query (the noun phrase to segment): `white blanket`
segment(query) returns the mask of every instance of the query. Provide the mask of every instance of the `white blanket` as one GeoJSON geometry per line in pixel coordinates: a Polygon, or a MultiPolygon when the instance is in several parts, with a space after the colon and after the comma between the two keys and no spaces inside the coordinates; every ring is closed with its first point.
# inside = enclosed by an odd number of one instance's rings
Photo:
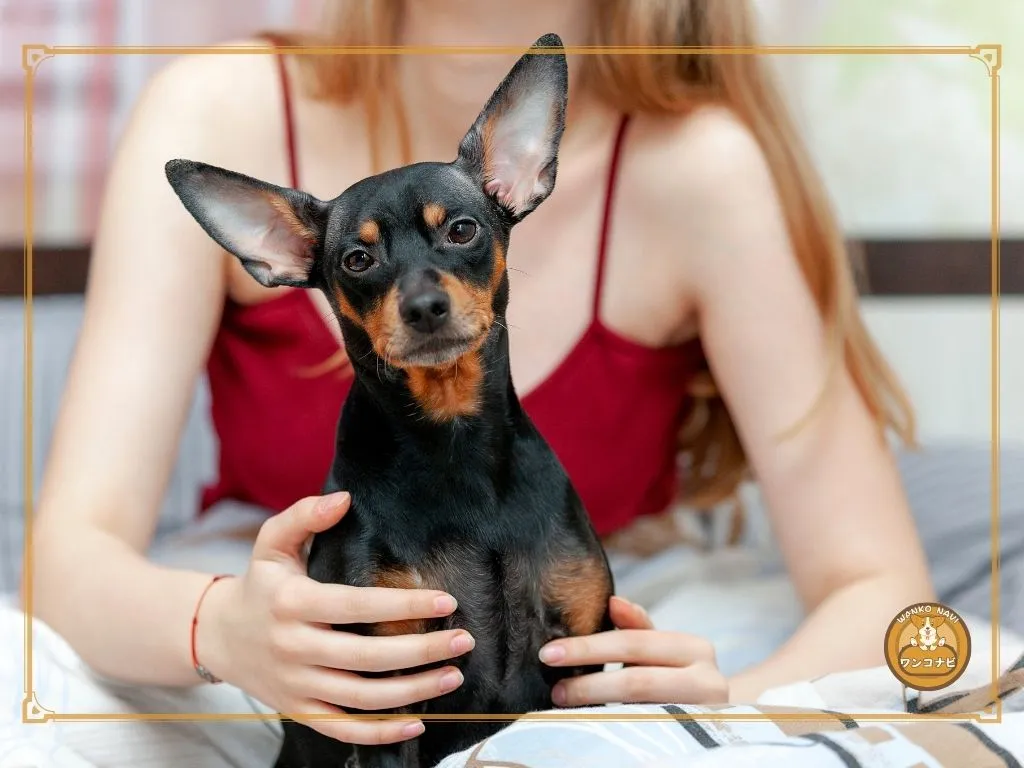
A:
{"type": "MultiPolygon", "coordinates": [[[[1024,669],[1014,672],[1003,702],[1005,714],[1002,724],[985,724],[970,732],[960,725],[886,725],[837,721],[712,723],[687,718],[694,713],[724,717],[776,707],[822,709],[852,713],[876,712],[906,716],[905,693],[886,667],[827,677],[766,692],[754,708],[738,707],[716,712],[698,707],[627,706],[601,710],[605,713],[657,713],[662,721],[519,721],[482,745],[445,761],[442,768],[481,768],[485,766],[621,768],[660,765],[849,766],[1015,765],[1024,762],[1024,696],[1012,690],[1024,669]]],[[[22,722],[24,670],[24,618],[10,600],[0,608],[0,764],[0,768],[147,768],[151,767],[254,768],[273,765],[280,742],[280,728],[269,709],[231,686],[200,686],[189,690],[125,687],[97,678],[59,636],[37,621],[33,633],[34,700],[42,709],[62,714],[107,714],[115,720],[52,723],[41,710],[30,723],[22,722]],[[264,713],[268,720],[147,722],[115,719],[132,713],[195,713],[264,713]]],[[[754,520],[743,547],[706,551],[681,545],[647,560],[612,556],[618,592],[645,605],[659,628],[691,632],[713,639],[722,669],[727,675],[769,655],[800,623],[799,605],[777,556],[754,520]]],[[[152,556],[167,564],[239,573],[246,563],[248,545],[211,534],[261,519],[258,513],[235,509],[204,520],[205,538],[196,529],[160,543],[152,556]]],[[[991,683],[990,627],[985,619],[960,611],[971,630],[973,655],[965,674],[943,697],[991,683]]],[[[1001,633],[1000,668],[1008,673],[1024,652],[1024,641],[1006,630],[1001,633]]],[[[983,693],[945,704],[945,709],[986,704],[983,693]]],[[[910,709],[923,710],[944,704],[935,697],[910,701],[910,709]]]]}
{"type": "MultiPolygon", "coordinates": [[[[834,675],[769,691],[754,706],[708,707],[638,705],[559,712],[559,720],[521,720],[482,744],[444,760],[438,768],[481,768],[498,765],[522,768],[649,768],[653,766],[817,766],[899,768],[918,766],[1012,766],[1024,763],[1024,641],[1003,632],[1000,648],[1005,691],[1002,723],[936,722],[927,714],[919,714],[920,723],[881,723],[860,721],[856,715],[875,713],[905,718],[908,710],[986,711],[991,671],[989,626],[965,617],[971,623],[974,652],[966,673],[952,688],[904,702],[904,691],[886,668],[834,675]],[[728,721],[729,717],[803,710],[812,710],[805,720],[728,721]],[[623,720],[586,721],[587,714],[596,712],[623,720]],[[636,720],[637,713],[658,719],[636,720]]],[[[253,768],[271,766],[281,737],[277,722],[46,722],[45,711],[33,715],[34,722],[22,722],[23,653],[16,649],[22,639],[24,616],[11,605],[0,608],[0,635],[6,648],[0,663],[0,689],[6,693],[5,721],[0,729],[0,768],[104,768],[174,766],[253,768]]],[[[59,713],[206,712],[270,711],[228,686],[202,687],[189,691],[128,689],[104,683],[93,675],[59,637],[38,621],[34,628],[35,693],[38,705],[59,713]]]]}

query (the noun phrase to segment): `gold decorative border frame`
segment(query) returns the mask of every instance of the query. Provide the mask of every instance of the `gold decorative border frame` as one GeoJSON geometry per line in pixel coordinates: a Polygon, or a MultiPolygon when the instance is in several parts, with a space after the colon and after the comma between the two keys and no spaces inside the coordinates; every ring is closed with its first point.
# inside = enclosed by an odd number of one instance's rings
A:
{"type": "MultiPolygon", "coordinates": [[[[759,46],[728,47],[682,46],[646,47],[582,46],[564,48],[566,55],[687,53],[693,55],[962,55],[982,61],[990,78],[991,108],[991,402],[992,454],[991,484],[992,566],[992,708],[981,713],[949,714],[772,712],[723,714],[700,713],[681,715],[636,713],[575,715],[570,712],[547,712],[522,715],[421,715],[422,720],[512,721],[518,719],[545,720],[627,721],[658,720],[776,721],[783,720],[834,722],[838,718],[849,718],[861,722],[911,722],[925,719],[993,723],[1002,722],[1002,702],[998,695],[999,657],[999,287],[1000,276],[999,207],[999,105],[1002,44],[987,44],[975,46],[759,46]]],[[[387,718],[373,715],[304,715],[248,713],[60,713],[44,706],[37,698],[33,682],[32,558],[33,490],[32,368],[33,210],[33,102],[35,79],[40,63],[56,55],[185,55],[201,53],[229,54],[356,55],[391,55],[465,53],[522,54],[522,47],[471,46],[355,46],[351,47],[247,46],[52,46],[25,43],[22,47],[22,62],[25,73],[25,113],[24,358],[25,532],[24,549],[24,697],[22,703],[22,723],[124,721],[247,721],[285,718],[322,719],[387,718]]]]}

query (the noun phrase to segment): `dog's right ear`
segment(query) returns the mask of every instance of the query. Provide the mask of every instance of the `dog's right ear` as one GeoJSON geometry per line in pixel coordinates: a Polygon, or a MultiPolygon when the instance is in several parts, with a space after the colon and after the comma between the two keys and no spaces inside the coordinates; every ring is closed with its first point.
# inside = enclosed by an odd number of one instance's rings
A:
{"type": "Polygon", "coordinates": [[[231,171],[202,163],[180,159],[169,161],[165,167],[166,177],[184,206],[211,238],[239,259],[245,268],[258,282],[269,287],[285,285],[311,288],[315,261],[322,244],[327,218],[327,204],[301,191],[277,186],[231,171]]]}

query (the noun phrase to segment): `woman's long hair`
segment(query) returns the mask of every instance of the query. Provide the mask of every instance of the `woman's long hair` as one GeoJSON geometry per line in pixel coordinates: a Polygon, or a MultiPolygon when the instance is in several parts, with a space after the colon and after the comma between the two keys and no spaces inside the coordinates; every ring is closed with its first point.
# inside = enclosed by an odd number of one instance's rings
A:
{"type": "MultiPolygon", "coordinates": [[[[894,374],[874,344],[858,312],[854,270],[824,188],[811,163],[775,83],[758,55],[742,54],[606,54],[582,56],[578,78],[579,85],[620,112],[680,114],[706,103],[728,107],[747,127],[759,143],[779,191],[792,248],[821,313],[831,340],[830,382],[844,362],[882,433],[891,428],[905,443],[914,444],[914,411],[894,374]]],[[[753,15],[747,0],[606,0],[595,4],[589,44],[612,46],[755,46],[753,15]]],[[[680,501],[695,506],[708,506],[731,497],[748,472],[748,461],[733,422],[706,364],[691,382],[694,406],[679,433],[680,460],[684,471],[680,501]]],[[[362,102],[367,115],[372,157],[376,168],[383,153],[379,138],[385,114],[397,129],[401,153],[409,158],[408,128],[395,97],[394,56],[305,55],[298,58],[307,92],[316,98],[362,102]]],[[[334,0],[318,43],[350,46],[395,45],[404,0],[334,0]]],[[[820,406],[820,398],[802,423],[820,406]]]]}

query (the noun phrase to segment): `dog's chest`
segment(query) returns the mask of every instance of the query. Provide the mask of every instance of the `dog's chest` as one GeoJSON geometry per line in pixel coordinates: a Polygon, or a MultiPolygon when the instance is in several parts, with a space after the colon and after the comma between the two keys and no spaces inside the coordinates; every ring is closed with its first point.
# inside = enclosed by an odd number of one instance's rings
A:
{"type": "Polygon", "coordinates": [[[537,647],[553,637],[597,632],[605,618],[612,585],[603,554],[584,511],[561,466],[538,439],[513,441],[500,473],[474,470],[471,452],[457,451],[464,459],[448,468],[413,456],[373,467],[375,471],[348,466],[344,458],[334,479],[353,494],[352,507],[338,528],[319,538],[310,559],[310,575],[317,579],[371,587],[442,590],[454,596],[459,604],[455,614],[446,621],[413,620],[380,624],[365,629],[374,634],[405,634],[431,631],[442,626],[466,628],[480,644],[493,645],[496,653],[511,660],[536,654],[537,647]]]}
{"type": "Polygon", "coordinates": [[[370,576],[372,585],[383,587],[440,589],[454,596],[459,604],[454,614],[446,620],[389,622],[369,627],[370,634],[381,635],[420,633],[444,628],[461,628],[469,632],[476,640],[476,650],[467,662],[467,676],[504,685],[511,676],[521,675],[538,666],[537,654],[541,646],[557,637],[593,633],[600,630],[607,608],[610,585],[603,560],[579,546],[565,547],[565,543],[539,539],[529,545],[494,547],[471,541],[443,541],[415,563],[394,564],[374,570],[370,576]]]}

